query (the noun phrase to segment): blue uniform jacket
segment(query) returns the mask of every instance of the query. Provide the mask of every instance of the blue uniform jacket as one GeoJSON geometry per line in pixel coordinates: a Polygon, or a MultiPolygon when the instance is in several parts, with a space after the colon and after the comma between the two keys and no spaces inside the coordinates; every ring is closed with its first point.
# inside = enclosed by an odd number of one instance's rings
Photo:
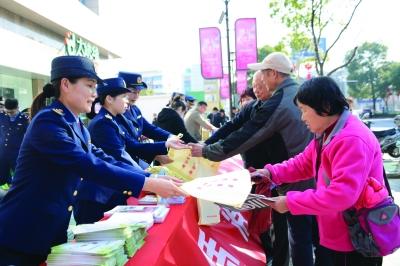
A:
{"type": "Polygon", "coordinates": [[[19,153],[15,175],[10,190],[0,203],[0,245],[18,251],[33,254],[44,255],[49,253],[51,246],[65,242],[67,238],[66,232],[77,193],[79,183],[84,179],[88,179],[118,191],[129,191],[135,196],[140,195],[146,176],[121,167],[127,165],[116,161],[101,150],[91,144],[89,133],[81,123],[78,124],[72,113],[60,101],[56,101],[35,116],[28,128],[19,153]]]}
{"type": "Polygon", "coordinates": [[[29,123],[29,119],[27,115],[21,112],[16,115],[14,122],[13,120],[12,122],[10,116],[4,113],[0,113],[0,158],[4,158],[3,156],[11,157],[16,159],[23,138],[29,123]]]}
{"type": "MultiPolygon", "coordinates": [[[[111,156],[118,161],[128,164],[133,167],[136,172],[149,177],[150,174],[144,171],[132,158],[125,150],[127,140],[129,137],[118,125],[115,119],[115,117],[104,108],[101,108],[99,112],[90,123],[88,127],[93,144],[97,147],[102,149],[105,153],[111,156]]],[[[79,189],[78,200],[88,200],[105,204],[113,204],[109,201],[114,194],[118,194],[122,197],[112,197],[115,199],[117,198],[122,200],[113,205],[123,204],[123,199],[131,195],[127,195],[127,191],[116,191],[103,186],[101,186],[89,180],[83,180],[79,189]]]]}
{"type": "Polygon", "coordinates": [[[169,138],[170,133],[159,128],[149,123],[141,116],[140,111],[136,106],[130,106],[135,108],[139,114],[138,119],[132,119],[133,113],[128,110],[122,115],[117,115],[116,120],[121,129],[125,132],[126,140],[126,150],[137,163],[141,159],[147,162],[151,162],[156,155],[160,155],[167,154],[167,150],[164,141],[159,141],[152,143],[144,143],[140,142],[140,136],[143,134],[148,137],[156,140],[159,139],[165,140],[169,138]],[[144,133],[148,131],[152,133],[147,135],[144,133]],[[141,127],[138,125],[149,125],[141,127]],[[159,136],[157,139],[156,135],[159,136]],[[139,128],[143,128],[143,130],[139,128]]]}
{"type": "Polygon", "coordinates": [[[151,139],[158,141],[164,141],[168,139],[169,135],[171,135],[171,133],[153,125],[146,120],[142,115],[140,109],[135,105],[131,105],[124,114],[124,115],[128,120],[132,122],[132,124],[134,131],[134,138],[139,139],[141,135],[143,135],[151,139]]]}

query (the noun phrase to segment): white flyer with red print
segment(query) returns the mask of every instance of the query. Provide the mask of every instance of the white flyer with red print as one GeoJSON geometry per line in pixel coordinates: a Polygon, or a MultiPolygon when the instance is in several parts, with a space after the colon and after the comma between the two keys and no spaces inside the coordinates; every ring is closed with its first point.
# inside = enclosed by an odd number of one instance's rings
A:
{"type": "Polygon", "coordinates": [[[209,201],[239,208],[241,207],[247,198],[251,190],[251,185],[250,173],[246,170],[240,170],[213,176],[195,179],[185,183],[180,187],[189,194],[196,198],[209,201]]]}

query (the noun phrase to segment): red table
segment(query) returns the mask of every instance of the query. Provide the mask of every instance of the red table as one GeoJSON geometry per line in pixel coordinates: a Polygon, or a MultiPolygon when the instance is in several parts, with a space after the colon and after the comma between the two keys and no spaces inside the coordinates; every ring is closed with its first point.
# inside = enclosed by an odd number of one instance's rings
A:
{"type": "MultiPolygon", "coordinates": [[[[234,212],[224,209],[221,212],[221,223],[211,226],[198,226],[197,206],[196,199],[188,197],[185,204],[171,206],[171,210],[163,224],[156,224],[149,230],[143,247],[125,264],[130,266],[137,265],[209,265],[217,264],[222,265],[265,265],[265,256],[261,246],[248,234],[246,217],[240,213],[234,212]]],[[[133,197],[128,203],[134,203],[133,197]]]]}

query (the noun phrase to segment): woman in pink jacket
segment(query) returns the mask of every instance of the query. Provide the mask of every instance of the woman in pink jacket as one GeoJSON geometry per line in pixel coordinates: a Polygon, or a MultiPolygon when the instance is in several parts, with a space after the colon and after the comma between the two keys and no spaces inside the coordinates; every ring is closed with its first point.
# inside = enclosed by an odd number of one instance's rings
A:
{"type": "MultiPolygon", "coordinates": [[[[277,211],[283,213],[288,211],[295,215],[317,215],[321,245],[328,249],[332,259],[332,264],[339,266],[382,265],[382,258],[368,258],[355,251],[352,245],[349,234],[342,213],[347,209],[364,203],[362,193],[372,177],[379,183],[384,184],[383,175],[382,155],[378,141],[368,128],[348,111],[349,106],[336,83],[330,77],[319,77],[307,81],[301,86],[294,100],[302,113],[302,119],[311,132],[315,133],[315,138],[302,153],[287,161],[280,164],[272,165],[267,164],[264,168],[252,173],[252,177],[261,176],[267,181],[271,180],[276,184],[296,182],[313,176],[317,177],[317,185],[315,189],[309,189],[303,192],[291,191],[285,196],[276,197],[275,202],[270,205],[277,211]]],[[[377,193],[384,198],[386,191],[382,184],[382,190],[377,193]]]]}

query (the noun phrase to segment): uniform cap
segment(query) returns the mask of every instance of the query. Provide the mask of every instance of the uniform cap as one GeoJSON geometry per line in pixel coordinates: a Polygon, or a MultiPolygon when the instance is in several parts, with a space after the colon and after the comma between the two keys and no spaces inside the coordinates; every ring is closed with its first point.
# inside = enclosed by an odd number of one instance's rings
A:
{"type": "Polygon", "coordinates": [[[80,78],[84,77],[94,79],[101,83],[102,81],[97,75],[94,66],[93,62],[89,59],[85,57],[79,56],[60,56],[53,59],[51,65],[51,81],[61,78],[65,77],[66,78],[80,78]]]}
{"type": "Polygon", "coordinates": [[[126,84],[122,78],[111,78],[107,79],[104,79],[102,83],[97,85],[97,94],[100,95],[114,95],[112,96],[123,94],[129,92],[129,89],[126,88],[126,84]]]}
{"type": "Polygon", "coordinates": [[[122,78],[125,81],[127,88],[131,88],[139,90],[146,89],[147,89],[147,85],[142,79],[142,75],[137,73],[129,72],[119,72],[118,77],[122,78]]]}

